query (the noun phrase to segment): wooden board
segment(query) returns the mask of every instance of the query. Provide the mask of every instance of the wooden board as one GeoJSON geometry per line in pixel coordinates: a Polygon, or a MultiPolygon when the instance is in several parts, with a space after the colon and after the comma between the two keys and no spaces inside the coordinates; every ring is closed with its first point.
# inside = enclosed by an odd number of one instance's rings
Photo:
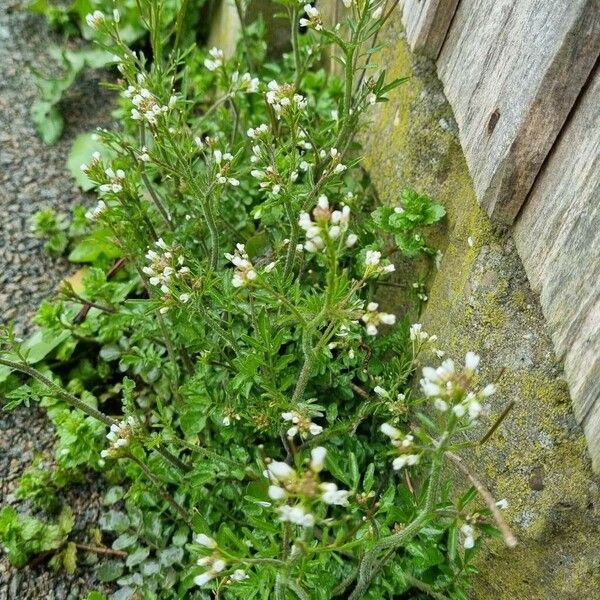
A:
{"type": "Polygon", "coordinates": [[[403,7],[403,20],[406,30],[407,40],[412,50],[436,59],[438,56],[456,10],[459,0],[406,0],[403,7]]]}
{"type": "Polygon", "coordinates": [[[497,225],[504,226],[512,223],[524,201],[542,164],[567,117],[600,52],[600,0],[461,0],[437,62],[439,74],[459,126],[461,142],[480,203],[497,225]]]}
{"type": "Polygon", "coordinates": [[[515,225],[514,232],[515,240],[533,288],[540,293],[540,301],[552,335],[558,358],[564,361],[565,372],[572,396],[575,415],[584,428],[596,471],[600,469],[600,71],[596,70],[551,153],[515,225]]]}

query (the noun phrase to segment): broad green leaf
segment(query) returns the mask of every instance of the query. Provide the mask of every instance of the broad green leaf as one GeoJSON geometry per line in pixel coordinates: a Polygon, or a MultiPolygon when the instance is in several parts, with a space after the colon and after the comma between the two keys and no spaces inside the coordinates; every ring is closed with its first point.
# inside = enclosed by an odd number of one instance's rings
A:
{"type": "Polygon", "coordinates": [[[94,134],[90,133],[82,133],[76,137],[72,145],[67,158],[67,167],[71,175],[82,190],[87,191],[91,190],[95,185],[81,169],[81,165],[89,162],[94,152],[100,152],[106,158],[107,152],[104,146],[98,141],[94,139],[94,134]]]}

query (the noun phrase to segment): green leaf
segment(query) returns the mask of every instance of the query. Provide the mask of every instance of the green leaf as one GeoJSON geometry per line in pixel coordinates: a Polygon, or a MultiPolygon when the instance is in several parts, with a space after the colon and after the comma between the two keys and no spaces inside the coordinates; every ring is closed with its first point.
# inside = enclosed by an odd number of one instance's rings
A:
{"type": "Polygon", "coordinates": [[[64,118],[54,104],[50,102],[40,100],[34,102],[31,108],[31,113],[32,119],[40,136],[45,143],[51,145],[55,143],[61,137],[64,127],[64,118]]]}
{"type": "Polygon", "coordinates": [[[58,525],[63,535],[66,535],[71,532],[74,524],[74,518],[72,509],[68,506],[65,506],[61,512],[58,519],[58,525]]]}
{"type": "Polygon", "coordinates": [[[135,534],[129,533],[123,533],[113,541],[112,548],[115,550],[122,550],[131,546],[136,543],[138,538],[135,534]]]}
{"type": "Polygon", "coordinates": [[[375,467],[374,463],[370,463],[367,468],[364,476],[363,483],[363,487],[366,493],[370,492],[373,487],[374,481],[374,475],[375,467]]]}
{"type": "Polygon", "coordinates": [[[114,486],[109,488],[103,500],[103,504],[110,505],[114,504],[120,500],[124,497],[124,489],[120,486],[114,486]]]}
{"type": "Polygon", "coordinates": [[[39,329],[32,334],[21,346],[21,352],[26,356],[28,364],[35,364],[43,359],[71,335],[69,331],[63,331],[59,333],[53,332],[46,329],[39,329]]]}
{"type": "Polygon", "coordinates": [[[114,244],[111,231],[105,228],[98,229],[78,243],[73,249],[68,257],[69,261],[76,263],[93,263],[102,255],[109,259],[114,259],[121,256],[121,250],[114,244]]]}
{"type": "Polygon", "coordinates": [[[81,169],[81,165],[89,162],[94,152],[100,152],[106,158],[108,154],[105,147],[96,139],[94,139],[94,134],[90,133],[82,133],[76,137],[72,145],[67,158],[67,168],[79,187],[84,191],[90,191],[95,185],[81,169]]]}
{"type": "Polygon", "coordinates": [[[124,570],[124,566],[122,562],[116,561],[110,561],[103,564],[97,569],[96,575],[97,579],[102,582],[108,582],[113,581],[117,579],[123,574],[124,570]]]}
{"type": "Polygon", "coordinates": [[[63,552],[62,559],[63,565],[66,572],[71,575],[75,572],[76,568],[77,550],[76,546],[74,542],[69,542],[63,552]]]}
{"type": "Polygon", "coordinates": [[[159,552],[158,556],[160,563],[163,567],[168,567],[176,563],[180,563],[183,559],[184,554],[184,550],[180,547],[175,546],[171,546],[159,552]]]}
{"type": "Polygon", "coordinates": [[[126,565],[130,568],[137,565],[141,563],[148,557],[150,553],[150,549],[147,547],[140,547],[136,549],[136,550],[129,554],[126,560],[126,565]]]}

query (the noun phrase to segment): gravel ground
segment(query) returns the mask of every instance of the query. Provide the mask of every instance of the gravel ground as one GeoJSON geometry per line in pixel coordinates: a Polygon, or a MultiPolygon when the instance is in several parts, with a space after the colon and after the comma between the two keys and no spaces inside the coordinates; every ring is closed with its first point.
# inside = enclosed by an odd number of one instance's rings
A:
{"type": "MultiPolygon", "coordinates": [[[[30,71],[31,67],[47,72],[53,67],[46,52],[49,45],[61,41],[49,32],[43,18],[19,12],[11,7],[13,0],[0,0],[0,321],[14,320],[19,334],[25,334],[31,329],[30,320],[41,300],[52,295],[58,283],[71,269],[66,260],[54,260],[43,253],[43,242],[30,233],[30,216],[46,205],[65,213],[78,203],[92,201],[82,195],[65,169],[65,161],[72,141],[78,133],[110,124],[111,99],[108,92],[99,87],[99,74],[87,73],[69,95],[61,107],[67,123],[63,137],[55,146],[47,146],[38,138],[29,115],[30,107],[38,92],[30,71]]],[[[29,464],[35,451],[52,451],[53,430],[42,411],[33,408],[0,414],[0,505],[14,503],[14,490],[20,475],[29,464]]],[[[72,577],[53,573],[42,566],[17,571],[11,568],[4,556],[0,556],[0,600],[27,599],[69,599],[84,598],[90,588],[91,569],[82,568],[72,577]]],[[[64,499],[76,512],[76,539],[84,540],[86,531],[97,519],[100,511],[101,485],[96,481],[86,486],[76,486],[66,492],[64,499]]],[[[16,503],[19,509],[28,510],[24,503],[16,503]]]]}

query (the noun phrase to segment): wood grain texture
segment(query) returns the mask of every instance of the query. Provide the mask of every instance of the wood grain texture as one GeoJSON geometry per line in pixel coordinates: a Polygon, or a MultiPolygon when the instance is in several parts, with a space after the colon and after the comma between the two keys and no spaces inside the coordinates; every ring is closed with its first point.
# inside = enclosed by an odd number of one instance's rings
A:
{"type": "Polygon", "coordinates": [[[533,289],[540,293],[540,301],[551,332],[558,357],[562,360],[572,396],[575,415],[584,428],[596,471],[600,469],[600,72],[596,70],[540,174],[514,228],[515,240],[533,289]]]}
{"type": "Polygon", "coordinates": [[[437,59],[458,4],[460,0],[406,0],[403,7],[403,20],[406,30],[407,40],[412,50],[437,59]]]}
{"type": "Polygon", "coordinates": [[[480,203],[498,226],[504,226],[512,223],[524,201],[543,162],[562,127],[600,52],[600,0],[461,0],[437,63],[439,74],[459,125],[461,141],[480,203]]]}

